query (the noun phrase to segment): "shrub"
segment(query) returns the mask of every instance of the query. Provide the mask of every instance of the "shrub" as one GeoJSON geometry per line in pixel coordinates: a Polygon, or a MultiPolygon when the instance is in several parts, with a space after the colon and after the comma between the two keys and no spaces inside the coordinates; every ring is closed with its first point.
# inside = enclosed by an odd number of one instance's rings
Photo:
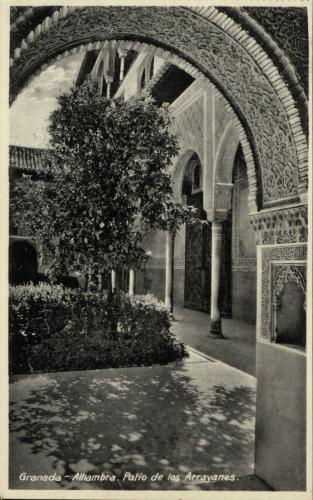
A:
{"type": "Polygon", "coordinates": [[[163,304],[150,295],[133,297],[121,294],[110,302],[103,293],[86,292],[81,289],[67,289],[60,285],[52,285],[45,283],[12,287],[9,298],[10,344],[10,373],[19,373],[33,371],[48,371],[85,369],[142,365],[149,365],[155,363],[164,363],[187,356],[185,346],[171,334],[169,314],[163,304]]]}

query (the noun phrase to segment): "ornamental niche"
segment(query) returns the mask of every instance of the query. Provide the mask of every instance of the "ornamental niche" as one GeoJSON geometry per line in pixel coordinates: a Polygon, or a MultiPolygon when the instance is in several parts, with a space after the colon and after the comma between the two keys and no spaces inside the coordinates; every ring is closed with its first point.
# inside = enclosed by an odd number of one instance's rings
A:
{"type": "Polygon", "coordinates": [[[296,245],[264,246],[261,251],[262,255],[261,262],[261,268],[259,269],[258,280],[260,284],[260,304],[262,304],[260,315],[258,330],[261,337],[268,340],[273,340],[273,323],[276,297],[275,296],[275,290],[281,290],[281,280],[279,277],[282,266],[287,268],[287,273],[284,271],[281,278],[286,278],[284,282],[290,281],[291,274],[289,270],[290,266],[297,267],[297,277],[301,273],[301,281],[297,280],[296,283],[304,283],[299,287],[303,290],[305,289],[306,277],[306,267],[307,251],[306,244],[300,244],[296,245]]]}
{"type": "Polygon", "coordinates": [[[301,345],[305,345],[305,322],[306,300],[306,266],[303,264],[295,264],[280,265],[272,264],[273,283],[272,302],[272,322],[271,340],[275,342],[294,343],[301,345]],[[288,285],[293,285],[300,293],[297,301],[297,295],[293,290],[292,299],[292,304],[289,303],[283,308],[284,294],[288,285]],[[284,320],[283,328],[279,321],[282,316],[284,320]],[[290,318],[286,315],[291,314],[290,318]]]}

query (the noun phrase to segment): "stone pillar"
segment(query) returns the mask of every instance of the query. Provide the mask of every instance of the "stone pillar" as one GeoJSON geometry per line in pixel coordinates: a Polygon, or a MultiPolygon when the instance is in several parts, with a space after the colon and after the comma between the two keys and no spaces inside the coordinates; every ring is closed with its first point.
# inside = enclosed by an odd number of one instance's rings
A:
{"type": "Polygon", "coordinates": [[[211,268],[211,319],[210,334],[223,339],[221,324],[221,314],[219,306],[220,283],[221,279],[222,241],[222,222],[212,222],[212,245],[211,268]]]}
{"type": "Polygon", "coordinates": [[[174,266],[174,234],[170,233],[167,234],[166,245],[166,264],[165,287],[165,305],[172,314],[173,310],[173,288],[174,266]]]}
{"type": "Polygon", "coordinates": [[[134,269],[130,269],[129,272],[129,294],[130,296],[134,296],[135,294],[135,271],[134,269]]]}
{"type": "Polygon", "coordinates": [[[113,268],[111,271],[111,283],[112,291],[113,293],[116,289],[116,272],[113,268]]]}

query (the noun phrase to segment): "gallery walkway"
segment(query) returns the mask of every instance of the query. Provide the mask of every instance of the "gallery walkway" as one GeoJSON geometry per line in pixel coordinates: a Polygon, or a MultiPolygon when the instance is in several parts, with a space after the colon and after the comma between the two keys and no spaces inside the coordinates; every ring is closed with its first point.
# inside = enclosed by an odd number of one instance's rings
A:
{"type": "Polygon", "coordinates": [[[211,361],[192,352],[189,359],[164,366],[159,366],[14,376],[10,385],[10,431],[10,487],[18,489],[79,489],[252,490],[267,489],[262,483],[253,477],[255,408],[255,378],[217,361],[211,361]],[[59,473],[61,481],[43,481],[22,480],[23,472],[30,475],[59,473]],[[110,475],[115,480],[101,479],[101,473],[110,475]],[[132,481],[131,474],[143,474],[132,481]],[[225,475],[215,482],[217,475],[225,475]],[[156,479],[157,472],[163,477],[156,479]]]}
{"type": "Polygon", "coordinates": [[[255,342],[256,338],[255,325],[232,319],[222,319],[222,326],[225,339],[215,339],[208,335],[210,328],[210,316],[205,313],[185,308],[179,305],[174,305],[174,310],[173,312],[175,320],[172,326],[173,333],[191,347],[207,355],[224,362],[249,374],[255,376],[256,357],[255,350],[255,342]]]}

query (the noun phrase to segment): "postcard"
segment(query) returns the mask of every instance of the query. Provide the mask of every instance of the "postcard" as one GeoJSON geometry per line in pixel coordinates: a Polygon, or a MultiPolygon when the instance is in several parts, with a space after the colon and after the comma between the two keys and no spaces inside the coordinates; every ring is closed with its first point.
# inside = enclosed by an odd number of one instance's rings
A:
{"type": "Polygon", "coordinates": [[[53,1],[10,1],[1,3],[1,71],[2,221],[1,274],[2,350],[2,469],[0,497],[4,499],[146,499],[277,498],[311,498],[312,492],[312,255],[312,116],[309,101],[312,96],[312,3],[308,1],[140,2],[70,1],[63,5],[53,1]]]}

